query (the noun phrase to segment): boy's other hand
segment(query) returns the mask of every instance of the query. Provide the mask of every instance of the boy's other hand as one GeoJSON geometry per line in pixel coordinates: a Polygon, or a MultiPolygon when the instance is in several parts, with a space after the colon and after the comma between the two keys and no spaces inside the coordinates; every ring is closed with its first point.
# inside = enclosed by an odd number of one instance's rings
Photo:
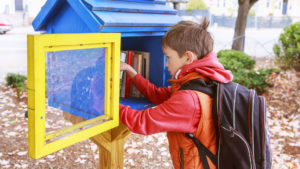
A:
{"type": "Polygon", "coordinates": [[[120,62],[120,71],[124,71],[131,77],[129,78],[134,78],[135,77],[137,73],[136,70],[126,63],[122,62],[120,62]]]}

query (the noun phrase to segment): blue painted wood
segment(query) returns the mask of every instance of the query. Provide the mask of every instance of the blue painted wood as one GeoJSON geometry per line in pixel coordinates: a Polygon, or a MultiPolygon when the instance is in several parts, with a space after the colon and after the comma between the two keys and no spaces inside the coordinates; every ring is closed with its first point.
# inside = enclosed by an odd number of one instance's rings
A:
{"type": "Polygon", "coordinates": [[[109,0],[103,1],[105,0],[85,0],[84,2],[81,0],[67,0],[63,1],[55,0],[48,0],[34,21],[33,24],[34,29],[40,31],[45,30],[49,33],[57,33],[102,32],[101,28],[106,32],[119,32],[127,34],[122,36],[145,36],[145,32],[149,36],[156,36],[162,34],[157,32],[164,32],[176,23],[181,20],[176,14],[175,10],[171,9],[164,5],[154,3],[153,2],[159,2],[155,0],[135,0],[135,2],[109,0]],[[70,28],[68,20],[77,20],[72,17],[76,17],[82,20],[76,24],[72,25],[75,28],[70,28]],[[65,7],[68,4],[77,15],[74,14],[70,9],[65,7]],[[120,27],[120,31],[116,31],[115,27],[120,27]],[[61,16],[65,17],[62,19],[56,19],[61,16]],[[138,32],[137,34],[128,32],[138,32]],[[66,29],[62,29],[65,25],[66,29]],[[144,32],[140,34],[141,30],[144,32]],[[55,22],[52,21],[56,18],[55,22]],[[82,28],[86,26],[86,29],[82,28]],[[58,22],[59,20],[63,22],[58,22]],[[152,3],[145,3],[150,2],[152,3]],[[101,10],[103,11],[96,11],[101,10]]]}
{"type": "Polygon", "coordinates": [[[90,32],[98,32],[99,28],[101,27],[103,23],[101,19],[97,18],[93,15],[92,11],[89,10],[84,4],[81,0],[66,0],[69,4],[80,17],[86,24],[85,26],[90,27],[88,28],[92,31],[90,32]]]}
{"type": "Polygon", "coordinates": [[[124,32],[126,33],[122,33],[121,36],[122,37],[135,37],[150,36],[162,36],[166,33],[164,32],[148,32],[142,33],[144,32],[139,33],[133,32],[124,32]]]}
{"type": "Polygon", "coordinates": [[[50,21],[48,20],[55,15],[55,12],[53,12],[60,9],[60,8],[65,2],[61,0],[48,0],[41,9],[39,13],[34,20],[32,24],[34,29],[37,30],[44,30],[46,25],[48,24],[46,23],[50,21]]]}
{"type": "Polygon", "coordinates": [[[120,102],[121,104],[130,106],[132,109],[141,110],[142,110],[156,106],[156,105],[152,103],[148,100],[145,98],[120,98],[120,102]]]}
{"type": "MultiPolygon", "coordinates": [[[[101,19],[95,17],[91,11],[85,6],[81,0],[65,0],[67,1],[59,0],[48,0],[42,8],[38,15],[37,16],[34,20],[32,25],[35,30],[46,30],[46,25],[47,27],[49,23],[59,13],[63,13],[65,11],[61,8],[67,4],[69,4],[75,10],[79,17],[83,20],[85,24],[84,26],[89,28],[91,33],[92,32],[98,32],[100,27],[102,26],[101,21],[101,19]]],[[[68,22],[63,23],[68,25],[68,22]]],[[[72,26],[76,26],[78,25],[74,25],[72,26]]],[[[65,32],[63,33],[67,33],[69,32],[65,32]]]]}
{"type": "Polygon", "coordinates": [[[105,11],[122,12],[141,13],[154,13],[159,14],[157,13],[164,14],[175,14],[178,12],[175,10],[171,9],[165,5],[161,4],[150,4],[134,2],[118,1],[109,1],[89,0],[84,0],[85,3],[90,10],[97,11],[105,11]]]}
{"type": "Polygon", "coordinates": [[[100,29],[92,31],[89,27],[87,27],[85,22],[79,17],[77,12],[67,3],[65,3],[61,9],[62,9],[56,16],[52,18],[51,22],[47,26],[48,33],[88,33],[100,31],[98,30],[100,29]]]}
{"type": "Polygon", "coordinates": [[[139,14],[133,13],[112,12],[108,12],[94,11],[94,14],[103,20],[104,24],[104,26],[129,26],[133,27],[140,26],[147,26],[145,27],[153,26],[157,27],[158,26],[165,26],[169,27],[180,21],[180,18],[175,15],[152,14],[148,14],[140,13],[139,14]]]}
{"type": "Polygon", "coordinates": [[[163,66],[164,70],[164,86],[167,87],[165,86],[169,86],[172,84],[167,80],[171,79],[171,75],[169,73],[168,69],[165,65],[166,61],[166,57],[164,55],[164,68],[163,66]]]}
{"type": "Polygon", "coordinates": [[[115,0],[118,1],[133,2],[141,3],[145,3],[158,4],[166,4],[166,0],[115,0]]]}
{"type": "Polygon", "coordinates": [[[129,32],[133,33],[134,32],[138,33],[151,32],[164,32],[164,33],[170,29],[172,27],[150,27],[152,26],[146,27],[147,26],[143,27],[144,26],[136,27],[109,27],[103,26],[101,30],[99,31],[104,32],[119,32],[117,33],[121,32],[124,33],[129,32]]]}
{"type": "Polygon", "coordinates": [[[53,32],[53,27],[55,26],[52,26],[54,21],[55,20],[51,20],[51,22],[50,20],[46,26],[46,31],[48,34],[52,34],[53,32]]]}

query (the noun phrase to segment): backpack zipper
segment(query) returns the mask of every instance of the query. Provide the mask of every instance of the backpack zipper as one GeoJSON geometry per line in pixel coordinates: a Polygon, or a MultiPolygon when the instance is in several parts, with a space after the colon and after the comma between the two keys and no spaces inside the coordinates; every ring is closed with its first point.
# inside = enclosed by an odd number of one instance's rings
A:
{"type": "Polygon", "coordinates": [[[259,97],[260,102],[261,118],[261,124],[262,128],[261,126],[262,138],[262,148],[261,146],[262,150],[262,155],[263,163],[262,161],[263,165],[262,163],[264,169],[266,169],[266,156],[265,147],[266,137],[265,139],[266,135],[266,123],[265,125],[266,121],[265,112],[266,112],[265,107],[265,99],[263,97],[259,97]]]}
{"type": "MultiPolygon", "coordinates": [[[[218,117],[219,109],[219,101],[220,89],[220,85],[221,84],[217,83],[217,109],[216,107],[217,111],[217,115],[218,117]]],[[[219,166],[220,162],[219,164],[220,158],[220,147],[221,137],[219,137],[219,141],[217,142],[219,142],[218,149],[218,159],[217,168],[219,168],[219,166]]],[[[218,121],[218,125],[219,129],[218,127],[219,133],[219,135],[221,135],[220,126],[220,121],[218,121]]]]}
{"type": "Polygon", "coordinates": [[[235,112],[236,98],[237,89],[239,85],[240,84],[236,84],[236,87],[234,93],[233,107],[233,122],[232,122],[234,130],[236,128],[235,125],[235,112]]]}
{"type": "MultiPolygon", "coordinates": [[[[253,161],[255,161],[255,157],[254,152],[255,154],[254,140],[255,142],[254,138],[255,134],[254,133],[254,113],[255,99],[256,92],[255,90],[251,90],[253,91],[252,100],[252,110],[251,117],[252,115],[251,119],[252,123],[251,129],[252,127],[252,149],[253,157],[253,161]]],[[[256,168],[255,166],[255,162],[254,165],[255,169],[256,168]]]]}
{"type": "Polygon", "coordinates": [[[223,126],[222,127],[222,128],[230,132],[234,132],[232,133],[237,136],[243,141],[247,148],[249,157],[250,169],[254,169],[255,166],[251,165],[253,164],[252,153],[251,149],[245,138],[240,134],[239,133],[239,132],[234,129],[233,128],[229,129],[223,126]]]}

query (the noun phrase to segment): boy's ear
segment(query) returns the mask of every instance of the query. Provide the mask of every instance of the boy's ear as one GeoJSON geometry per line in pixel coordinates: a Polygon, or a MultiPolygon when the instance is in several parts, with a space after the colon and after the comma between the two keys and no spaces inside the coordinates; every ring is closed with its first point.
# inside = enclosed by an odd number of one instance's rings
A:
{"type": "Polygon", "coordinates": [[[186,54],[186,64],[190,64],[191,63],[195,60],[197,60],[197,56],[194,52],[190,51],[186,51],[185,56],[186,54]]]}

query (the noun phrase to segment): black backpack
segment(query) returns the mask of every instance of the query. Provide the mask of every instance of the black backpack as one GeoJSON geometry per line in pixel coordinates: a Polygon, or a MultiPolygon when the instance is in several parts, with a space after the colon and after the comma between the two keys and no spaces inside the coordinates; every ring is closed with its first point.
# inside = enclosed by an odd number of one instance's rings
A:
{"type": "Polygon", "coordinates": [[[213,81],[209,83],[205,82],[202,78],[191,80],[181,86],[180,90],[196,90],[210,95],[213,99],[213,115],[217,136],[217,153],[215,157],[192,133],[186,133],[187,137],[193,140],[197,147],[204,169],[209,169],[209,167],[206,156],[220,169],[271,169],[271,156],[269,143],[269,139],[266,121],[266,104],[263,96],[258,96],[255,90],[248,89],[236,83],[232,82],[224,84],[213,81]]]}

